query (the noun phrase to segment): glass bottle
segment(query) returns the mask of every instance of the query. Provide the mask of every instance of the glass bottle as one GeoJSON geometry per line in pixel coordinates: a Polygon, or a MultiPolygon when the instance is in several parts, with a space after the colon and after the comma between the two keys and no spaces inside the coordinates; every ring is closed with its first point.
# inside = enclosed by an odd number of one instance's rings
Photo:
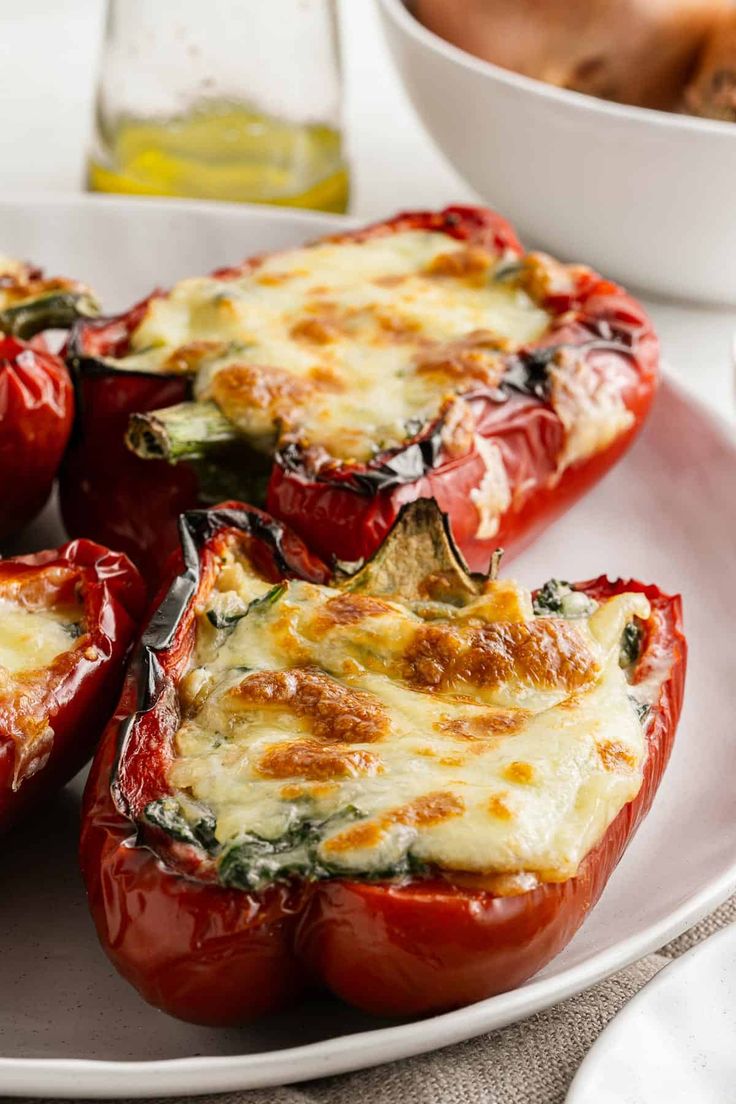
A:
{"type": "Polygon", "coordinates": [[[344,212],[348,198],[348,171],[343,157],[340,124],[342,90],[335,0],[109,0],[97,96],[93,145],[88,167],[88,183],[90,190],[282,204],[344,212]]]}

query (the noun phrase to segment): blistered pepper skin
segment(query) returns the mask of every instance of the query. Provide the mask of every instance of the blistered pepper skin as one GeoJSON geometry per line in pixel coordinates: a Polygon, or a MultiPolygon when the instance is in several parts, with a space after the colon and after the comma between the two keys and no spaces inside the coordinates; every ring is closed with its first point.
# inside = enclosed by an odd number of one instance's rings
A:
{"type": "MultiPolygon", "coordinates": [[[[686,656],[679,601],[643,584],[597,579],[579,587],[600,600],[629,589],[646,593],[653,607],[635,677],[642,680],[653,666],[664,672],[648,732],[648,752],[640,794],[623,809],[574,878],[509,897],[459,887],[445,880],[373,883],[337,880],[277,885],[261,895],[240,892],[197,877],[196,865],[184,873],[170,868],[150,849],[136,845],[136,829],[126,806],[131,802],[138,808],[167,790],[166,775],[177,718],[171,712],[177,681],[185,671],[194,641],[194,603],[211,583],[217,551],[225,530],[213,531],[199,551],[199,578],[166,648],[155,653],[166,689],[134,724],[126,721],[140,700],[141,671],[131,667],[121,704],[102,741],[86,789],[80,858],[101,945],[123,975],[155,1006],[192,1023],[236,1025],[292,1004],[305,983],[322,985],[355,1006],[380,1015],[414,1015],[447,1010],[513,988],[540,970],[569,941],[597,899],[652,800],[669,757],[682,701],[686,656]]],[[[300,542],[289,537],[289,572],[299,574],[300,542]]],[[[304,559],[309,579],[320,580],[319,563],[304,559]]]]}
{"type": "Polygon", "coordinates": [[[22,599],[23,591],[53,591],[61,577],[63,586],[80,594],[86,630],[75,647],[57,657],[50,666],[38,672],[38,699],[33,711],[35,721],[43,713],[54,733],[49,747],[39,745],[36,749],[19,722],[19,701],[13,695],[0,698],[0,832],[11,826],[69,780],[87,762],[114,708],[123,678],[125,661],[143,610],[145,591],[140,576],[127,557],[86,540],[76,540],[54,550],[0,561],[0,594],[9,587],[22,599]]]}
{"type": "MultiPolygon", "coordinates": [[[[374,553],[406,502],[434,496],[450,517],[455,539],[472,570],[485,571],[495,547],[503,546],[508,556],[522,549],[593,486],[626,451],[641,428],[656,391],[659,367],[659,344],[645,311],[624,290],[588,269],[569,269],[565,288],[553,288],[537,303],[551,314],[551,325],[540,340],[524,347],[523,353],[534,355],[559,344],[572,348],[603,387],[617,393],[632,419],[604,448],[557,471],[564,440],[564,425],[548,399],[511,391],[501,401],[497,392],[477,391],[468,400],[475,424],[469,443],[459,453],[443,442],[414,478],[386,482],[375,476],[379,461],[312,471],[299,455],[279,453],[274,458],[266,495],[266,509],[285,522],[326,560],[358,561],[374,553]],[[510,500],[493,532],[485,531],[476,501],[485,472],[484,445],[499,446],[508,479],[510,500]]],[[[189,383],[182,378],[126,373],[117,395],[116,419],[105,421],[105,388],[112,385],[103,357],[124,355],[150,300],[146,300],[119,318],[81,323],[74,330],[69,356],[80,380],[81,432],[61,480],[63,511],[68,530],[122,547],[151,575],[175,545],[175,518],[178,510],[204,505],[194,467],[184,461],[175,465],[135,458],[122,442],[128,416],[187,399],[189,383]],[[101,453],[98,441],[108,441],[101,453]]],[[[483,208],[451,207],[439,212],[409,212],[370,227],[333,236],[332,240],[350,242],[412,230],[432,231],[495,252],[513,264],[524,252],[510,224],[497,213],[483,208]]],[[[419,446],[441,437],[441,426],[428,424],[412,443],[419,446]]],[[[246,265],[216,272],[219,279],[233,278],[247,270],[246,265]]]]}
{"type": "Polygon", "coordinates": [[[0,334],[0,540],[9,537],[33,519],[47,499],[70,434],[74,412],[73,389],[66,367],[61,359],[47,351],[39,339],[31,344],[0,334]]]}

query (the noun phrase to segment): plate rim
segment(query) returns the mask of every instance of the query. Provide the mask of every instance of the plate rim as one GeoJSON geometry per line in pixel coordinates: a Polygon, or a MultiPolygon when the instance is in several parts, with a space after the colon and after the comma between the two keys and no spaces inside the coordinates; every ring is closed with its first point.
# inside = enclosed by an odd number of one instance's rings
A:
{"type": "Polygon", "coordinates": [[[578,1069],[565,1097],[565,1104],[589,1104],[593,1098],[588,1094],[588,1083],[599,1055],[610,1041],[612,1030],[620,1025],[651,997],[653,991],[668,987],[680,972],[687,972],[692,965],[692,960],[716,953],[721,944],[732,942],[736,945],[736,920],[734,920],[666,964],[636,992],[634,996],[617,1012],[594,1041],[578,1069]]]}
{"type": "MultiPolygon", "coordinates": [[[[0,1093],[21,1096],[49,1095],[61,1098],[99,1098],[192,1095],[289,1084],[327,1075],[337,1075],[447,1047],[517,1022],[595,984],[678,936],[736,891],[736,856],[730,866],[687,898],[679,907],[638,933],[614,943],[558,975],[530,982],[518,989],[433,1017],[354,1033],[292,1047],[250,1054],[125,1061],[83,1058],[0,1058],[0,1093]]],[[[216,212],[242,220],[288,222],[296,226],[355,225],[361,220],[342,215],[253,205],[161,197],[143,197],[146,206],[164,211],[216,212]]],[[[11,192],[0,197],[0,211],[17,206],[116,208],[141,213],[141,198],[38,192],[21,195],[11,192]]],[[[722,443],[736,457],[736,433],[727,418],[673,378],[663,364],[661,390],[667,389],[706,418],[722,443]]]]}
{"type": "Polygon", "coordinates": [[[252,1054],[128,1061],[76,1058],[0,1058],[0,1085],[3,1095],[35,1096],[46,1093],[59,1098],[117,1098],[124,1094],[127,1098],[191,1095],[287,1085],[324,1076],[334,1076],[438,1050],[501,1028],[524,1019],[594,985],[680,935],[736,891],[736,860],[731,868],[659,922],[558,975],[535,982],[466,1007],[424,1020],[350,1034],[305,1045],[252,1054]],[[488,1008],[503,999],[505,1007],[497,1017],[487,1018],[488,1008]],[[299,1066],[298,1070],[284,1072],[285,1063],[299,1066]]]}

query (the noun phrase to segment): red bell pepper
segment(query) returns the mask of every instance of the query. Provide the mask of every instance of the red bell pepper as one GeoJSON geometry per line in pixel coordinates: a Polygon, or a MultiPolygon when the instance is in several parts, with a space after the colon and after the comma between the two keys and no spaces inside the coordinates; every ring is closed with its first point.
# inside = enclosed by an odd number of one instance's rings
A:
{"type": "Polygon", "coordinates": [[[154,590],[169,553],[176,546],[178,515],[200,504],[199,483],[194,469],[188,464],[173,466],[163,461],[142,461],[126,448],[124,438],[129,416],[133,410],[149,409],[179,401],[184,397],[185,382],[181,379],[89,374],[83,371],[77,378],[77,425],[59,474],[59,492],[62,515],[68,533],[98,540],[127,554],[136,562],[154,590]]]}
{"type": "Polygon", "coordinates": [[[10,535],[33,518],[47,499],[71,431],[73,416],[73,389],[64,363],[55,355],[14,338],[0,336],[0,499],[0,539],[10,535]]]}
{"type": "MultiPolygon", "coordinates": [[[[111,713],[122,682],[125,659],[143,607],[144,589],[140,575],[126,557],[85,540],[76,540],[56,549],[0,561],[0,631],[7,617],[48,612],[56,620],[68,618],[69,646],[44,665],[21,665],[13,671],[0,666],[0,830],[4,830],[21,815],[44,800],[85,765],[111,713]]],[[[37,631],[29,627],[21,636],[37,631]]]]}
{"type": "Polygon", "coordinates": [[[185,1020],[212,1025],[238,1024],[291,1003],[305,984],[317,981],[354,1005],[382,1015],[424,1014],[462,1005],[518,985],[545,965],[571,938],[598,897],[653,798],[669,756],[682,700],[686,655],[679,600],[636,582],[593,580],[575,588],[599,600],[626,591],[642,591],[652,603],[632,681],[655,678],[657,687],[648,728],[643,785],[634,800],[626,804],[572,878],[508,896],[435,876],[374,882],[344,879],[277,881],[258,893],[218,885],[201,849],[164,842],[141,819],[147,803],[170,792],[166,775],[180,718],[177,686],[189,663],[195,639],[195,612],[212,588],[219,555],[228,542],[246,537],[250,556],[269,579],[293,576],[325,582],[328,573],[284,527],[246,506],[186,515],[181,573],[168,589],[127,678],[120,705],[104,737],[89,778],[83,816],[81,858],[90,904],[102,945],[118,969],[151,1004],[185,1020]]]}
{"type": "MultiPolygon", "coordinates": [[[[278,447],[272,461],[265,502],[272,515],[286,521],[323,558],[355,562],[372,554],[392,525],[403,503],[433,495],[450,515],[454,536],[472,569],[484,570],[495,546],[517,551],[589,489],[629,447],[649,409],[658,381],[658,342],[645,312],[625,291],[588,269],[531,258],[526,286],[533,300],[550,314],[550,323],[542,338],[506,356],[501,385],[463,391],[469,412],[463,432],[448,432],[452,404],[398,448],[381,452],[365,463],[318,461],[294,442],[278,447]],[[551,372],[563,362],[586,382],[588,396],[610,393],[630,414],[629,421],[609,441],[581,459],[564,460],[567,429],[550,396],[551,372]],[[508,483],[506,505],[496,511],[497,528],[483,529],[478,504],[489,471],[488,446],[497,446],[508,483]]],[[[126,315],[76,326],[68,353],[87,397],[82,415],[83,435],[62,485],[62,504],[69,531],[117,542],[149,566],[164,548],[172,548],[172,509],[215,501],[224,491],[211,495],[201,486],[201,474],[187,460],[165,468],[159,461],[129,459],[120,444],[124,415],[159,409],[168,384],[166,403],[182,402],[191,392],[186,377],[121,373],[108,358],[124,358],[149,301],[144,301],[126,315]],[[91,397],[121,377],[118,422],[96,430],[91,423],[103,402],[91,397]],[[120,534],[120,515],[134,515],[138,523],[120,534]],[[101,454],[97,439],[104,435],[108,444],[101,454]],[[150,497],[139,493],[149,479],[150,497]]],[[[356,241],[413,229],[439,232],[500,255],[513,266],[524,254],[511,226],[491,210],[456,207],[438,213],[408,213],[367,229],[335,236],[338,241],[356,241]]],[[[218,465],[232,480],[226,492],[254,500],[239,484],[250,461],[222,458],[218,465]]],[[[258,258],[239,267],[220,270],[215,275],[226,282],[258,267],[258,258]]]]}
{"type": "Polygon", "coordinates": [[[69,438],[74,414],[73,390],[64,362],[48,350],[40,333],[45,330],[66,328],[77,318],[94,314],[98,308],[88,289],[78,282],[63,278],[45,278],[41,270],[30,265],[0,259],[0,487],[0,540],[11,534],[31,520],[46,501],[69,438]],[[21,339],[34,339],[31,346],[21,339]]]}

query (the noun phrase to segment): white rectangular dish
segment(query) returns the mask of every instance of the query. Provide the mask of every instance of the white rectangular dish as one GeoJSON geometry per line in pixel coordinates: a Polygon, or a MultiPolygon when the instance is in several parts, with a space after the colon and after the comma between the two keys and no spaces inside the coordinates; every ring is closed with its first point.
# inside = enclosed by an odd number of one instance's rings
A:
{"type": "MultiPolygon", "coordinates": [[[[68,789],[38,820],[3,839],[0,872],[0,923],[5,941],[0,963],[0,1096],[135,1097],[214,1092],[278,1084],[347,1071],[445,1046],[522,1018],[588,986],[665,942],[705,914],[736,888],[736,799],[731,779],[736,740],[732,718],[735,663],[731,639],[736,613],[736,443],[730,428],[666,380],[647,429],[631,453],[600,486],[510,567],[523,582],[534,585],[554,575],[581,579],[605,572],[644,579],[682,593],[691,654],[685,708],[672,760],[653,809],[589,919],[565,952],[522,988],[457,1011],[416,1022],[377,1021],[329,999],[314,1000],[241,1030],[213,1030],[184,1025],[148,1007],[114,972],[97,943],[75,864],[80,781],[68,789]]],[[[122,307],[155,286],[269,248],[297,243],[343,225],[334,217],[192,203],[92,200],[83,197],[23,203],[0,202],[0,251],[27,257],[93,284],[109,308],[122,307]]],[[[52,513],[24,541],[36,547],[59,538],[52,513]]]]}

